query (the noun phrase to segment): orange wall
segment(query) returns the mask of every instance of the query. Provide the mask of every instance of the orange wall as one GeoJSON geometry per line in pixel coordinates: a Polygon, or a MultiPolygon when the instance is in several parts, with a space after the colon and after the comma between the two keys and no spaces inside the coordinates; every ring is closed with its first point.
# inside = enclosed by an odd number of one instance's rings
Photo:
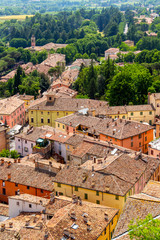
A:
{"type": "Polygon", "coordinates": [[[100,140],[107,141],[113,140],[111,142],[114,144],[137,151],[143,150],[142,151],[143,153],[147,153],[148,151],[148,143],[152,141],[153,139],[153,129],[150,130],[141,134],[141,138],[139,138],[139,135],[133,136],[133,138],[131,141],[131,137],[126,139],[121,139],[123,140],[116,139],[112,137],[107,136],[103,134],[100,134],[100,140]],[[133,142],[133,146],[131,146],[131,142],[133,142]],[[141,146],[139,145],[141,142],[141,146]],[[147,138],[147,139],[144,138],[148,137],[147,138]]]}
{"type": "Polygon", "coordinates": [[[36,189],[38,188],[31,187],[28,189],[27,190],[27,186],[19,184],[18,185],[17,187],[16,187],[14,182],[6,181],[5,182],[5,186],[3,187],[3,180],[0,180],[0,202],[4,202],[8,203],[8,196],[13,196],[17,194],[15,193],[19,188],[20,192],[21,193],[25,193],[37,196],[49,198],[50,196],[49,194],[52,192],[45,190],[43,190],[43,192],[42,194],[41,189],[36,189]],[[3,195],[3,188],[5,188],[6,190],[6,195],[3,195]]]}
{"type": "Polygon", "coordinates": [[[156,138],[159,138],[160,136],[160,124],[156,124],[156,138]]]}

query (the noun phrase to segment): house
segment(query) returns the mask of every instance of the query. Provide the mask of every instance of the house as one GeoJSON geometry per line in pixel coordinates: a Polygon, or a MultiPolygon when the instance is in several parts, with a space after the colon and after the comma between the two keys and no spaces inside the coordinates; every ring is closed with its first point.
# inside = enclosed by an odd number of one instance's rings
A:
{"type": "Polygon", "coordinates": [[[36,144],[37,139],[46,132],[45,130],[41,128],[36,128],[32,127],[26,132],[25,132],[15,135],[15,148],[18,153],[22,156],[25,156],[33,153],[33,148],[36,144]]]}
{"type": "Polygon", "coordinates": [[[3,99],[0,100],[0,118],[1,122],[2,122],[7,125],[11,128],[15,126],[17,124],[24,125],[25,121],[25,108],[24,101],[23,101],[19,99],[15,96],[11,97],[3,99]]]}
{"type": "Polygon", "coordinates": [[[14,70],[10,72],[4,76],[3,75],[0,79],[0,82],[8,82],[8,80],[14,77],[16,73],[16,70],[14,70]]]}
{"type": "Polygon", "coordinates": [[[67,97],[71,98],[75,98],[77,96],[78,92],[67,87],[64,86],[60,86],[62,87],[52,88],[43,93],[43,95],[47,95],[48,94],[58,97],[69,98],[67,97]]]}
{"type": "Polygon", "coordinates": [[[154,105],[153,106],[155,110],[155,116],[160,116],[160,93],[150,93],[149,91],[148,96],[148,104],[154,105]]]}
{"type": "Polygon", "coordinates": [[[33,126],[39,126],[48,125],[54,127],[55,125],[55,121],[56,119],[73,113],[79,111],[85,112],[89,111],[91,115],[101,114],[100,110],[103,114],[104,109],[108,104],[107,102],[103,101],[94,100],[86,99],[65,98],[58,98],[52,94],[46,94],[47,100],[40,101],[40,103],[33,105],[28,109],[29,113],[29,124],[33,126]],[[98,114],[97,112],[98,109],[98,114]]]}
{"type": "Polygon", "coordinates": [[[136,121],[149,123],[150,125],[154,124],[155,120],[155,109],[151,104],[147,104],[145,105],[134,105],[116,106],[108,106],[106,113],[106,115],[107,117],[118,118],[116,117],[124,119],[132,120],[136,121]]]}
{"type": "Polygon", "coordinates": [[[110,57],[113,59],[113,57],[118,58],[117,56],[117,52],[118,53],[121,51],[117,48],[109,48],[109,49],[105,51],[105,60],[107,60],[109,56],[110,57]]]}
{"type": "Polygon", "coordinates": [[[64,48],[68,45],[66,44],[61,44],[57,43],[59,44],[51,42],[49,43],[48,43],[42,46],[35,46],[35,43],[34,46],[29,47],[25,48],[28,49],[33,52],[37,51],[41,52],[39,51],[47,50],[48,52],[52,49],[55,49],[53,50],[57,51],[57,49],[64,48]]]}
{"type": "Polygon", "coordinates": [[[128,45],[130,47],[134,47],[134,41],[128,40],[124,41],[124,43],[128,45]]]}
{"type": "Polygon", "coordinates": [[[150,142],[148,146],[148,155],[149,155],[156,158],[160,158],[160,138],[159,138],[157,139],[156,139],[150,142]]]}
{"type": "Polygon", "coordinates": [[[67,161],[66,147],[65,143],[71,136],[63,132],[61,132],[48,126],[44,126],[46,127],[41,127],[47,131],[43,134],[41,134],[41,138],[49,140],[51,144],[51,153],[53,157],[63,163],[67,161]]]}
{"type": "Polygon", "coordinates": [[[139,220],[144,219],[145,219],[148,214],[151,214],[154,219],[160,219],[160,193],[159,195],[160,189],[160,183],[155,181],[149,181],[148,183],[142,192],[128,197],[126,202],[122,213],[120,217],[117,225],[112,239],[117,240],[125,239],[128,240],[130,239],[129,235],[128,228],[130,221],[134,219],[134,223],[139,217],[139,220]]]}
{"type": "Polygon", "coordinates": [[[55,125],[57,129],[64,131],[68,134],[71,133],[83,134],[91,137],[98,138],[103,141],[109,141],[117,145],[137,151],[141,150],[142,152],[147,153],[148,149],[148,143],[153,140],[153,128],[149,124],[141,123],[134,121],[116,118],[115,119],[111,118],[102,119],[95,117],[90,116],[86,116],[79,114],[72,114],[59,119],[55,120],[56,124],[55,125]]]}
{"type": "Polygon", "coordinates": [[[17,160],[14,160],[14,162],[8,161],[3,160],[5,159],[1,159],[0,164],[0,202],[3,202],[8,203],[8,197],[11,196],[17,195],[17,191],[21,193],[25,193],[41,197],[43,196],[47,198],[49,198],[49,194],[52,192],[53,188],[52,178],[49,174],[42,172],[36,171],[34,167],[30,166],[29,164],[21,163],[20,158],[17,162],[17,160]]]}
{"type": "Polygon", "coordinates": [[[160,121],[158,119],[155,124],[156,124],[156,138],[159,138],[160,136],[160,121]]]}
{"type": "Polygon", "coordinates": [[[40,197],[28,194],[19,194],[14,196],[10,196],[8,197],[9,205],[9,214],[10,218],[13,218],[17,216],[22,212],[27,212],[34,213],[39,212],[39,213],[44,210],[45,210],[46,205],[48,204],[50,200],[45,198],[40,197]]]}
{"type": "Polygon", "coordinates": [[[2,151],[4,149],[9,149],[9,137],[7,131],[8,133],[8,128],[4,126],[0,126],[0,151],[2,151]]]}
{"type": "Polygon", "coordinates": [[[27,110],[32,102],[34,101],[34,96],[30,95],[22,94],[24,95],[18,95],[18,98],[25,102],[25,109],[27,110]]]}
{"type": "Polygon", "coordinates": [[[92,62],[92,60],[94,65],[98,65],[99,63],[97,61],[90,59],[77,59],[68,67],[71,69],[75,69],[76,67],[79,71],[82,64],[86,67],[90,66],[91,62],[92,62]]]}
{"type": "Polygon", "coordinates": [[[17,213],[16,210],[20,210],[24,209],[28,211],[22,212],[19,215],[1,223],[1,240],[10,239],[14,239],[16,236],[23,240],[26,239],[32,240],[35,239],[46,239],[50,240],[57,239],[55,240],[66,239],[73,239],[86,240],[90,239],[95,240],[111,240],[118,218],[118,210],[110,207],[97,205],[92,203],[82,201],[79,197],[79,200],[75,195],[73,198],[59,197],[55,197],[54,194],[51,194],[48,204],[46,199],[28,195],[29,194],[21,194],[21,195],[10,198],[12,204],[14,202],[15,209],[12,209],[12,212],[17,213]],[[37,211],[43,209],[41,213],[37,211]],[[35,209],[35,213],[31,212],[35,209]]]}
{"type": "Polygon", "coordinates": [[[160,173],[159,169],[159,165],[160,161],[156,159],[140,153],[136,154],[132,153],[131,154],[121,153],[122,154],[111,156],[113,157],[107,157],[107,153],[105,158],[89,160],[82,165],[78,166],[69,165],[60,170],[54,178],[54,188],[57,194],[64,195],[70,198],[74,193],[78,196],[83,200],[107,206],[119,209],[121,213],[127,197],[132,194],[141,192],[146,184],[150,179],[156,179],[160,173]]]}
{"type": "Polygon", "coordinates": [[[50,68],[52,67],[56,67],[54,66],[59,65],[63,67],[64,68],[66,63],[65,60],[65,55],[56,53],[54,54],[50,54],[47,59],[43,61],[40,65],[44,65],[50,67],[50,68]]]}

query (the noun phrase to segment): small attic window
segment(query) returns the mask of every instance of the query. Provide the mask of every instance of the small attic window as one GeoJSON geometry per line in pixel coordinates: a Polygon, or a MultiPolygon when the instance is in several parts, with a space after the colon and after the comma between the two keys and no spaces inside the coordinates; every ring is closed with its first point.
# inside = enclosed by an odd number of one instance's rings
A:
{"type": "Polygon", "coordinates": [[[52,100],[52,97],[49,97],[49,100],[52,100]]]}

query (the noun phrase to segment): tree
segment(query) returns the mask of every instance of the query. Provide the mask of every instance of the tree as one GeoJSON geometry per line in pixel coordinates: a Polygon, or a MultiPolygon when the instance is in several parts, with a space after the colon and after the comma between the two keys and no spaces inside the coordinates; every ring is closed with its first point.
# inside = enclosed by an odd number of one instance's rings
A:
{"type": "Polygon", "coordinates": [[[18,88],[21,83],[22,78],[21,80],[21,78],[23,71],[21,67],[19,66],[18,65],[17,71],[14,78],[14,94],[18,93],[19,89],[18,91],[18,88]]]}
{"type": "Polygon", "coordinates": [[[141,220],[137,219],[136,223],[132,220],[129,226],[129,233],[130,239],[143,240],[159,240],[160,238],[160,220],[158,219],[153,219],[151,214],[149,214],[146,218],[141,220]]]}
{"type": "Polygon", "coordinates": [[[23,47],[23,48],[27,47],[27,43],[26,39],[20,38],[13,38],[10,42],[10,46],[13,47],[18,48],[19,47],[23,47]]]}
{"type": "Polygon", "coordinates": [[[40,73],[40,85],[41,93],[45,92],[49,87],[50,86],[50,82],[48,76],[43,73],[40,73]]]}

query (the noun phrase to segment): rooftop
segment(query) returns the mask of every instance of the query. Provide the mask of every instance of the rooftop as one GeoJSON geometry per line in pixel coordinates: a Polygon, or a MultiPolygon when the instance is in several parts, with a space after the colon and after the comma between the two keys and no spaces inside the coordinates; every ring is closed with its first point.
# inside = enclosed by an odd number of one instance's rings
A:
{"type": "Polygon", "coordinates": [[[147,183],[154,172],[158,167],[160,162],[157,159],[151,158],[146,155],[139,155],[142,157],[138,158],[133,154],[129,154],[123,153],[118,156],[110,157],[103,160],[99,162],[97,159],[98,166],[94,165],[92,159],[80,166],[67,166],[60,170],[54,179],[55,182],[90,189],[97,191],[106,192],[106,188],[108,187],[107,193],[123,196],[132,188],[137,181],[141,176],[141,175],[145,173],[145,179],[147,183]],[[93,167],[95,166],[95,169],[91,168],[93,167]]]}
{"type": "Polygon", "coordinates": [[[19,99],[24,100],[34,100],[34,96],[30,95],[22,94],[24,95],[19,95],[19,99]]]}
{"type": "Polygon", "coordinates": [[[6,204],[0,203],[0,216],[7,216],[8,218],[9,214],[9,206],[6,204]]]}
{"type": "Polygon", "coordinates": [[[101,134],[113,137],[117,139],[123,139],[138,135],[142,133],[150,130],[154,128],[148,124],[141,123],[139,122],[121,119],[117,119],[107,118],[103,119],[95,117],[82,115],[83,114],[73,114],[57,119],[56,121],[73,127],[75,128],[79,126],[85,127],[86,128],[82,131],[95,135],[97,135],[101,134]]]}
{"type": "Polygon", "coordinates": [[[157,150],[160,150],[160,138],[159,138],[157,139],[156,139],[149,143],[149,147],[157,150]]]}
{"type": "Polygon", "coordinates": [[[32,142],[36,142],[37,139],[46,133],[47,133],[47,131],[41,127],[32,127],[26,132],[24,132],[16,135],[15,137],[18,138],[24,139],[32,142]]]}
{"type": "Polygon", "coordinates": [[[106,53],[115,53],[119,52],[119,48],[109,48],[109,49],[104,52],[106,53]]]}
{"type": "Polygon", "coordinates": [[[20,184],[27,186],[33,187],[50,191],[54,190],[53,189],[52,177],[45,173],[36,171],[33,167],[28,166],[24,164],[25,165],[18,163],[11,163],[11,164],[8,168],[8,162],[4,162],[3,165],[1,162],[0,169],[0,179],[6,181],[8,180],[8,175],[11,174],[11,178],[10,181],[15,183],[20,184]]]}
{"type": "Polygon", "coordinates": [[[157,100],[159,100],[160,98],[160,93],[152,93],[151,95],[157,100]]]}
{"type": "Polygon", "coordinates": [[[24,102],[24,101],[21,100],[15,96],[13,96],[8,98],[2,99],[0,101],[0,114],[6,115],[11,114],[18,108],[25,103],[24,102]]]}
{"type": "Polygon", "coordinates": [[[52,95],[58,97],[62,97],[69,98],[67,97],[71,98],[75,97],[77,95],[77,91],[76,91],[64,86],[57,88],[56,89],[52,88],[44,93],[44,95],[52,95]]]}
{"type": "Polygon", "coordinates": [[[50,54],[47,59],[42,62],[41,65],[43,65],[51,67],[55,67],[56,66],[58,62],[65,62],[65,55],[56,53],[54,54],[50,54]]]}
{"type": "Polygon", "coordinates": [[[77,111],[85,108],[89,108],[89,110],[95,109],[99,107],[103,107],[107,106],[108,103],[104,101],[93,100],[89,99],[84,99],[66,98],[57,98],[52,102],[51,103],[46,101],[44,97],[44,100],[38,104],[33,105],[28,109],[34,110],[38,110],[38,109],[42,110],[51,111],[77,111]]]}
{"type": "Polygon", "coordinates": [[[160,188],[160,183],[156,184],[158,183],[154,181],[149,181],[144,190],[142,193],[138,194],[128,197],[127,201],[125,205],[122,213],[119,220],[114,233],[114,238],[119,236],[128,231],[128,226],[130,223],[130,221],[134,219],[136,221],[137,218],[142,219],[144,219],[149,213],[152,214],[153,218],[159,215],[160,215],[160,194],[159,196],[160,188]]]}
{"type": "Polygon", "coordinates": [[[36,204],[40,204],[44,206],[46,206],[49,202],[50,200],[49,199],[45,199],[45,198],[32,195],[28,194],[19,194],[21,195],[10,196],[7,198],[12,199],[19,200],[27,202],[36,204]]]}
{"type": "Polygon", "coordinates": [[[70,203],[70,204],[62,208],[57,211],[52,219],[48,222],[47,226],[53,236],[54,239],[58,240],[62,239],[63,236],[64,238],[65,233],[68,232],[73,235],[75,239],[84,240],[96,240],[100,235],[105,228],[113,218],[117,213],[118,215],[118,210],[111,208],[91,203],[85,202],[84,203],[84,200],[82,205],[70,203]],[[83,219],[84,213],[87,217],[87,221],[90,225],[89,226],[90,230],[88,232],[87,228],[87,224],[86,224],[83,219]],[[73,221],[72,217],[71,217],[73,213],[76,218],[76,222],[73,221]],[[105,214],[108,214],[108,221],[105,220],[105,214]]]}

